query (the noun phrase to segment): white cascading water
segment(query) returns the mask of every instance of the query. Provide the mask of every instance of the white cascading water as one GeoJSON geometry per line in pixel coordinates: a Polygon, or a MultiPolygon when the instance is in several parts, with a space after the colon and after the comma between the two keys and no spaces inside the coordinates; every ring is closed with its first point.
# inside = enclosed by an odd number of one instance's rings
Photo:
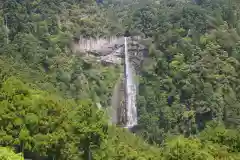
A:
{"type": "Polygon", "coordinates": [[[127,37],[125,37],[125,64],[124,62],[125,68],[125,91],[126,109],[127,115],[126,113],[127,118],[127,122],[125,128],[131,128],[136,125],[137,125],[137,116],[136,99],[136,84],[134,81],[134,77],[133,73],[134,71],[132,66],[131,68],[131,65],[129,61],[128,52],[128,48],[127,37]]]}

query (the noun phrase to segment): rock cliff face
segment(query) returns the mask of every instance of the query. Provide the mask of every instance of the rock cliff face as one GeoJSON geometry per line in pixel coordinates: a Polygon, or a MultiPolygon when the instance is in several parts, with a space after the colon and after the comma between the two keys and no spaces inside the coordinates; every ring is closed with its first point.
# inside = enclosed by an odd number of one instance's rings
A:
{"type": "Polygon", "coordinates": [[[85,52],[89,52],[101,56],[107,55],[113,52],[113,50],[114,50],[120,46],[118,45],[122,45],[124,44],[124,40],[123,37],[119,37],[114,36],[107,38],[96,38],[98,39],[90,38],[88,39],[81,37],[75,40],[74,49],[74,51],[85,52]]]}

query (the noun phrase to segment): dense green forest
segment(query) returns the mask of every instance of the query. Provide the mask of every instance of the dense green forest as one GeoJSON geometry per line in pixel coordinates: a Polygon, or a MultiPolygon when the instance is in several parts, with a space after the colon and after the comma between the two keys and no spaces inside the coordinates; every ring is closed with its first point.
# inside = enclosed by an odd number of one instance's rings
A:
{"type": "Polygon", "coordinates": [[[6,0],[0,2],[0,146],[0,159],[7,160],[23,160],[22,156],[36,160],[45,159],[54,160],[177,160],[240,160],[240,79],[240,19],[240,3],[236,0],[188,0],[184,1],[168,0],[105,0],[101,3],[88,0],[6,0]],[[138,101],[138,112],[139,126],[134,134],[125,129],[120,128],[108,124],[108,116],[105,109],[99,110],[96,103],[100,103],[105,108],[109,108],[112,91],[121,71],[121,67],[109,66],[104,66],[97,62],[90,62],[80,55],[73,52],[71,47],[74,38],[79,36],[88,37],[105,37],[121,34],[125,29],[129,29],[132,33],[140,35],[145,39],[141,42],[149,48],[149,54],[144,60],[144,66],[141,72],[138,101]]]}

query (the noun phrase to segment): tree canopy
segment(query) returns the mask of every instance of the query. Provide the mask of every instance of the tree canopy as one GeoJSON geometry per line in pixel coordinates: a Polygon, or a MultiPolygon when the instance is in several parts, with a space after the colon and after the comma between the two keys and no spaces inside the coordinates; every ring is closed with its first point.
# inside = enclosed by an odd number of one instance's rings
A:
{"type": "Polygon", "coordinates": [[[0,2],[0,129],[0,159],[12,160],[25,158],[38,159],[79,160],[91,159],[98,160],[221,160],[238,160],[240,156],[240,110],[239,73],[240,59],[239,53],[240,43],[239,17],[240,3],[236,0],[189,0],[185,1],[165,0],[113,0],[94,1],[66,0],[8,0],[0,2]],[[110,101],[114,86],[122,70],[122,66],[104,66],[94,60],[90,61],[80,54],[73,52],[71,46],[75,38],[81,36],[87,38],[107,37],[121,33],[127,29],[143,38],[141,42],[148,48],[148,56],[144,57],[143,66],[140,76],[139,93],[137,97],[138,120],[139,124],[138,129],[132,133],[123,128],[108,124],[107,109],[110,105],[110,101]],[[97,102],[102,105],[104,109],[98,109],[97,102]]]}

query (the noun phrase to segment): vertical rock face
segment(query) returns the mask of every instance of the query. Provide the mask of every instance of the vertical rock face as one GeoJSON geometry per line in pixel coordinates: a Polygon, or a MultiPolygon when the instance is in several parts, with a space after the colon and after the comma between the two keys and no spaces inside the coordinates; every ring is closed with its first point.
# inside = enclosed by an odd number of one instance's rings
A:
{"type": "Polygon", "coordinates": [[[112,51],[114,46],[113,44],[117,44],[120,39],[121,38],[119,38],[115,36],[111,36],[113,37],[105,38],[99,38],[95,39],[93,38],[85,38],[81,37],[76,41],[75,42],[74,49],[77,51],[83,52],[88,51],[92,52],[96,51],[98,52],[102,50],[106,51],[104,52],[112,51]]]}
{"type": "Polygon", "coordinates": [[[111,104],[112,108],[111,106],[109,114],[110,116],[110,124],[117,124],[119,123],[119,119],[118,115],[119,117],[118,111],[119,113],[119,108],[121,108],[121,103],[120,103],[123,99],[124,94],[122,89],[123,85],[122,80],[122,76],[120,76],[119,79],[115,85],[113,92],[111,102],[111,104]]]}
{"type": "Polygon", "coordinates": [[[112,106],[109,113],[110,113],[110,124],[114,124],[120,126],[125,127],[127,123],[127,112],[126,108],[125,93],[125,88],[124,77],[125,76],[121,75],[118,81],[115,86],[112,97],[112,106]]]}

